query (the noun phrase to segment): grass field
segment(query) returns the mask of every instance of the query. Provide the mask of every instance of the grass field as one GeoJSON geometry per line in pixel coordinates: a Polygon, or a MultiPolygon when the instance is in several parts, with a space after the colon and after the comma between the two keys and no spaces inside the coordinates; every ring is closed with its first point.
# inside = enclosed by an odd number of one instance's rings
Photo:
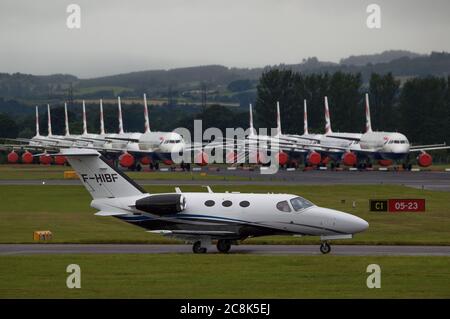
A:
{"type": "MultiPolygon", "coordinates": [[[[42,165],[27,165],[18,164],[14,165],[0,165],[0,180],[56,180],[64,178],[64,171],[73,170],[69,167],[65,166],[58,166],[54,165],[50,166],[42,165]]],[[[249,178],[240,176],[222,176],[210,174],[207,172],[199,172],[195,171],[185,172],[172,172],[150,171],[135,172],[131,171],[124,172],[133,179],[140,180],[144,179],[161,180],[228,180],[232,181],[245,180],[249,180],[249,178]]],[[[254,181],[260,178],[258,177],[253,177],[254,181]]]]}
{"type": "Polygon", "coordinates": [[[450,298],[450,257],[355,257],[321,256],[264,256],[226,255],[175,255],[68,255],[0,256],[0,298],[200,298],[450,298]],[[66,267],[70,264],[78,264],[81,268],[81,289],[67,289],[66,284],[66,267]],[[367,276],[366,269],[368,265],[374,263],[381,266],[381,289],[369,289],[366,285],[367,276]]]}
{"type": "MultiPolygon", "coordinates": [[[[374,186],[351,185],[321,186],[278,186],[232,185],[230,186],[214,186],[213,191],[269,192],[298,194],[309,199],[318,205],[345,211],[366,219],[371,225],[366,232],[356,235],[354,239],[340,242],[348,244],[408,244],[431,245],[450,245],[450,216],[449,193],[421,190],[399,186],[378,185],[374,186]],[[427,211],[423,213],[379,213],[369,212],[369,199],[394,198],[426,198],[427,211]],[[351,207],[354,200],[357,207],[351,207]]],[[[58,186],[41,185],[37,186],[0,186],[0,243],[32,243],[32,233],[36,230],[51,230],[55,236],[52,242],[63,243],[102,243],[106,242],[127,243],[175,243],[176,241],[154,234],[147,233],[142,229],[109,217],[99,217],[92,215],[96,212],[89,207],[91,198],[83,186],[58,186]]],[[[259,237],[244,242],[249,243],[282,243],[286,244],[319,243],[319,238],[301,238],[288,236],[259,237]]],[[[146,186],[148,192],[173,192],[174,188],[170,186],[146,186]]],[[[183,186],[181,191],[206,191],[201,186],[183,186]]]]}

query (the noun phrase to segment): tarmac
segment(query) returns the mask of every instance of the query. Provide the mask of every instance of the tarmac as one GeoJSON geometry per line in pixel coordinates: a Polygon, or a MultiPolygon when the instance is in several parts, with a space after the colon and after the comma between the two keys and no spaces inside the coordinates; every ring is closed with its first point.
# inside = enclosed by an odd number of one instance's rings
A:
{"type": "MultiPolygon", "coordinates": [[[[218,172],[207,172],[208,175],[217,175],[223,178],[218,180],[206,180],[198,179],[197,175],[192,175],[192,179],[171,180],[151,179],[151,173],[149,173],[149,179],[139,179],[135,181],[142,185],[174,185],[178,186],[187,185],[301,185],[348,185],[352,184],[357,185],[401,185],[421,189],[441,191],[450,191],[450,172],[442,171],[421,171],[417,172],[411,171],[330,171],[291,171],[281,170],[276,174],[262,174],[258,171],[252,171],[238,170],[232,171],[222,170],[218,172]],[[229,179],[232,176],[239,176],[242,180],[229,179]]],[[[81,185],[80,180],[66,180],[62,179],[54,180],[33,180],[29,179],[19,180],[0,180],[0,185],[81,185]]]]}
{"type": "MultiPolygon", "coordinates": [[[[85,254],[168,254],[172,253],[181,254],[192,253],[191,245],[168,244],[164,245],[130,244],[0,244],[0,256],[23,255],[85,254]]],[[[450,246],[409,246],[355,245],[331,245],[331,250],[330,255],[345,256],[450,256],[450,246]]],[[[319,245],[233,245],[229,253],[234,254],[269,255],[322,255],[319,250],[319,245]]],[[[208,253],[218,253],[214,246],[209,246],[208,253]]]]}

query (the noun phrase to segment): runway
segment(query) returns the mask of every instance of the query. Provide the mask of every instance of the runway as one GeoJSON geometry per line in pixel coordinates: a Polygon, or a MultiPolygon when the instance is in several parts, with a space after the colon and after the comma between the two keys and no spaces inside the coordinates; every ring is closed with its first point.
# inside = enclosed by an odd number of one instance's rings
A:
{"type": "MultiPolygon", "coordinates": [[[[184,173],[190,178],[177,180],[169,179],[152,179],[152,173],[148,173],[148,179],[137,179],[136,182],[142,185],[174,185],[178,186],[189,185],[337,185],[341,184],[346,185],[401,185],[420,189],[446,191],[450,191],[450,172],[440,171],[422,171],[418,172],[400,171],[316,171],[280,171],[276,174],[262,174],[258,171],[246,171],[242,170],[230,171],[223,170],[218,172],[207,172],[207,175],[213,175],[222,177],[214,180],[201,179],[195,174],[188,172],[184,173]],[[238,176],[241,180],[230,179],[231,176],[238,176]]],[[[30,179],[16,180],[10,180],[4,179],[0,181],[0,185],[44,185],[81,185],[80,180],[49,179],[45,180],[30,179]]],[[[163,174],[171,174],[169,171],[163,174]]]]}
{"type": "MultiPolygon", "coordinates": [[[[83,254],[162,254],[177,253],[184,254],[192,254],[191,245],[153,245],[131,244],[0,244],[0,256],[24,255],[83,254]]],[[[450,256],[450,246],[405,246],[351,245],[332,245],[332,249],[330,255],[345,256],[450,256]]],[[[230,254],[271,255],[322,255],[319,250],[319,245],[233,245],[230,254]]],[[[207,248],[209,253],[218,253],[214,246],[211,246],[207,248]]]]}

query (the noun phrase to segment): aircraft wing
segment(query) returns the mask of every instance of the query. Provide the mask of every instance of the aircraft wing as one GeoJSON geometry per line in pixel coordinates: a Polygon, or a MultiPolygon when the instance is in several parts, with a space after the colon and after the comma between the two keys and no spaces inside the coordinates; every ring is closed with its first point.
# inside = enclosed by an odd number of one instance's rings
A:
{"type": "Polygon", "coordinates": [[[420,152],[434,150],[439,150],[450,149],[450,146],[444,146],[445,144],[441,145],[424,145],[417,147],[412,147],[410,148],[410,152],[420,152]]]}

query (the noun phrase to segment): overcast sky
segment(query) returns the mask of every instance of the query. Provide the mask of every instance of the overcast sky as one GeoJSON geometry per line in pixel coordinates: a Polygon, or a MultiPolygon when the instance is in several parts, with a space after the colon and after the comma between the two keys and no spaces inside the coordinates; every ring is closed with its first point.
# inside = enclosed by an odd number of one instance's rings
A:
{"type": "Polygon", "coordinates": [[[403,49],[423,53],[434,51],[450,51],[450,24],[449,20],[450,0],[421,1],[413,0],[340,0],[158,0],[132,0],[128,1],[94,0],[0,0],[0,72],[20,72],[37,74],[70,73],[83,78],[152,69],[161,69],[210,64],[220,64],[231,67],[256,67],[284,63],[299,63],[304,58],[316,56],[321,60],[338,62],[340,58],[355,54],[377,53],[389,49],[403,49]],[[369,29],[366,25],[366,6],[374,2],[381,7],[381,29],[369,29]],[[71,2],[81,6],[81,29],[69,29],[66,25],[66,8],[71,2]]]}

